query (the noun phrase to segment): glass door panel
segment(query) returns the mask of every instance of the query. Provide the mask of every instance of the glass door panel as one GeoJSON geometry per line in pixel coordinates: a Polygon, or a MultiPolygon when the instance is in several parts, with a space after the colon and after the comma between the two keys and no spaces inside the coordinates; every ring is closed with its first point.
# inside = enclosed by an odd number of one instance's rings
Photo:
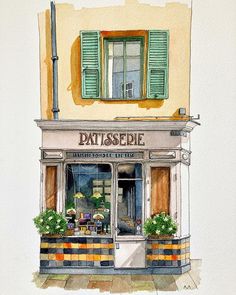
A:
{"type": "Polygon", "coordinates": [[[117,186],[118,190],[117,195],[117,236],[134,236],[142,234],[142,228],[141,230],[142,222],[143,203],[142,198],[142,165],[138,163],[134,164],[120,164],[117,171],[118,177],[118,182],[117,186]]]}

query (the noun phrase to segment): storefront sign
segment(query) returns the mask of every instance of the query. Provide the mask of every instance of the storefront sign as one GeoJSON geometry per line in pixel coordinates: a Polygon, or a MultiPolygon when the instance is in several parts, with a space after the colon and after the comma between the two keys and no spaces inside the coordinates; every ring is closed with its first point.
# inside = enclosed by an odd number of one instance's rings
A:
{"type": "Polygon", "coordinates": [[[99,159],[104,158],[115,159],[119,159],[123,158],[128,159],[138,159],[143,158],[143,153],[141,152],[99,152],[67,152],[66,154],[67,158],[92,159],[99,159]]]}
{"type": "Polygon", "coordinates": [[[133,133],[135,132],[130,133],[122,132],[123,133],[118,132],[116,133],[108,132],[110,133],[90,132],[79,132],[79,145],[98,146],[145,146],[145,143],[143,137],[144,137],[144,133],[133,133]]]}

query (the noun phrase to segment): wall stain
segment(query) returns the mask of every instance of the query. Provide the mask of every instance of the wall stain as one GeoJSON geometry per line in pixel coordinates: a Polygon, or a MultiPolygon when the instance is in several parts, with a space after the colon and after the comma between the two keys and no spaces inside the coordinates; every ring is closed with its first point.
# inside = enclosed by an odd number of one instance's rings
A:
{"type": "Polygon", "coordinates": [[[52,56],[51,47],[51,35],[50,16],[50,11],[48,10],[46,10],[45,18],[45,22],[46,42],[46,57],[44,61],[47,67],[47,109],[46,113],[47,115],[47,119],[53,119],[53,115],[52,111],[53,105],[52,90],[53,86],[52,75],[52,65],[51,54],[52,56]]]}

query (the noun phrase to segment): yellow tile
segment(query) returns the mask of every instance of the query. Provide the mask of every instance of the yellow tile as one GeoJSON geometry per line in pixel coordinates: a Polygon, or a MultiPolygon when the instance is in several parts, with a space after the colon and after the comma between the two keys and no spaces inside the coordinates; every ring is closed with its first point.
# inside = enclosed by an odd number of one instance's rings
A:
{"type": "Polygon", "coordinates": [[[57,248],[64,248],[64,244],[62,243],[57,243],[57,248]]]}
{"type": "Polygon", "coordinates": [[[186,248],[190,247],[190,243],[188,242],[186,242],[186,248]]]}
{"type": "Polygon", "coordinates": [[[93,248],[96,249],[100,249],[101,248],[101,244],[99,243],[95,244],[93,244],[93,248]]]}
{"type": "MultiPolygon", "coordinates": [[[[87,259],[87,254],[79,254],[78,256],[78,260],[86,261],[87,259]]],[[[91,255],[93,255],[92,253],[91,255]]]]}
{"type": "Polygon", "coordinates": [[[40,246],[42,248],[48,248],[48,243],[41,243],[40,246]]]}
{"type": "Polygon", "coordinates": [[[48,259],[51,260],[56,260],[55,254],[48,254],[48,259]]]}
{"type": "Polygon", "coordinates": [[[163,248],[168,249],[173,249],[173,245],[169,244],[167,244],[163,246],[165,247],[163,248]]]}
{"type": "Polygon", "coordinates": [[[57,248],[57,244],[55,243],[49,243],[48,246],[48,248],[57,248]]]}
{"type": "Polygon", "coordinates": [[[180,259],[183,260],[185,259],[185,254],[181,254],[183,255],[180,255],[180,259]]]}
{"type": "Polygon", "coordinates": [[[40,260],[48,260],[48,254],[40,254],[40,260]]]}
{"type": "Polygon", "coordinates": [[[71,260],[71,254],[64,254],[64,260],[71,260]]]}
{"type": "Polygon", "coordinates": [[[101,255],[101,261],[105,261],[110,260],[109,257],[109,255],[101,255]]]}
{"type": "Polygon", "coordinates": [[[190,258],[190,253],[186,253],[185,256],[186,254],[186,258],[190,258]]]}
{"type": "Polygon", "coordinates": [[[168,261],[172,260],[172,255],[163,255],[165,256],[164,259],[164,260],[168,260],[168,261]]]}
{"type": "Polygon", "coordinates": [[[172,244],[172,249],[180,249],[181,247],[180,248],[181,245],[174,244],[173,246],[172,244]]]}
{"type": "Polygon", "coordinates": [[[71,260],[78,260],[79,256],[78,254],[71,254],[71,260]]]}
{"type": "Polygon", "coordinates": [[[159,256],[159,260],[165,260],[165,255],[157,255],[159,256]]]}
{"type": "Polygon", "coordinates": [[[76,243],[71,243],[71,248],[76,249],[78,248],[78,244],[76,243]]]}

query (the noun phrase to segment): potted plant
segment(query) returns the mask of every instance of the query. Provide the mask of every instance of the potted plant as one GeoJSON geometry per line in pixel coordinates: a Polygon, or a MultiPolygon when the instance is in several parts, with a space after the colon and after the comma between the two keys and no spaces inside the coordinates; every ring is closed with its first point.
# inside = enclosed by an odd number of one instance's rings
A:
{"type": "Polygon", "coordinates": [[[144,224],[144,232],[149,238],[158,239],[169,239],[173,238],[177,230],[177,226],[176,222],[172,219],[172,217],[164,212],[162,212],[162,213],[154,215],[153,217],[147,219],[144,224]]]}
{"type": "Polygon", "coordinates": [[[41,213],[32,220],[34,221],[36,228],[37,228],[39,233],[43,235],[54,236],[54,237],[63,235],[65,232],[67,228],[67,221],[62,214],[58,213],[55,211],[51,209],[47,209],[47,210],[41,213]]]}

